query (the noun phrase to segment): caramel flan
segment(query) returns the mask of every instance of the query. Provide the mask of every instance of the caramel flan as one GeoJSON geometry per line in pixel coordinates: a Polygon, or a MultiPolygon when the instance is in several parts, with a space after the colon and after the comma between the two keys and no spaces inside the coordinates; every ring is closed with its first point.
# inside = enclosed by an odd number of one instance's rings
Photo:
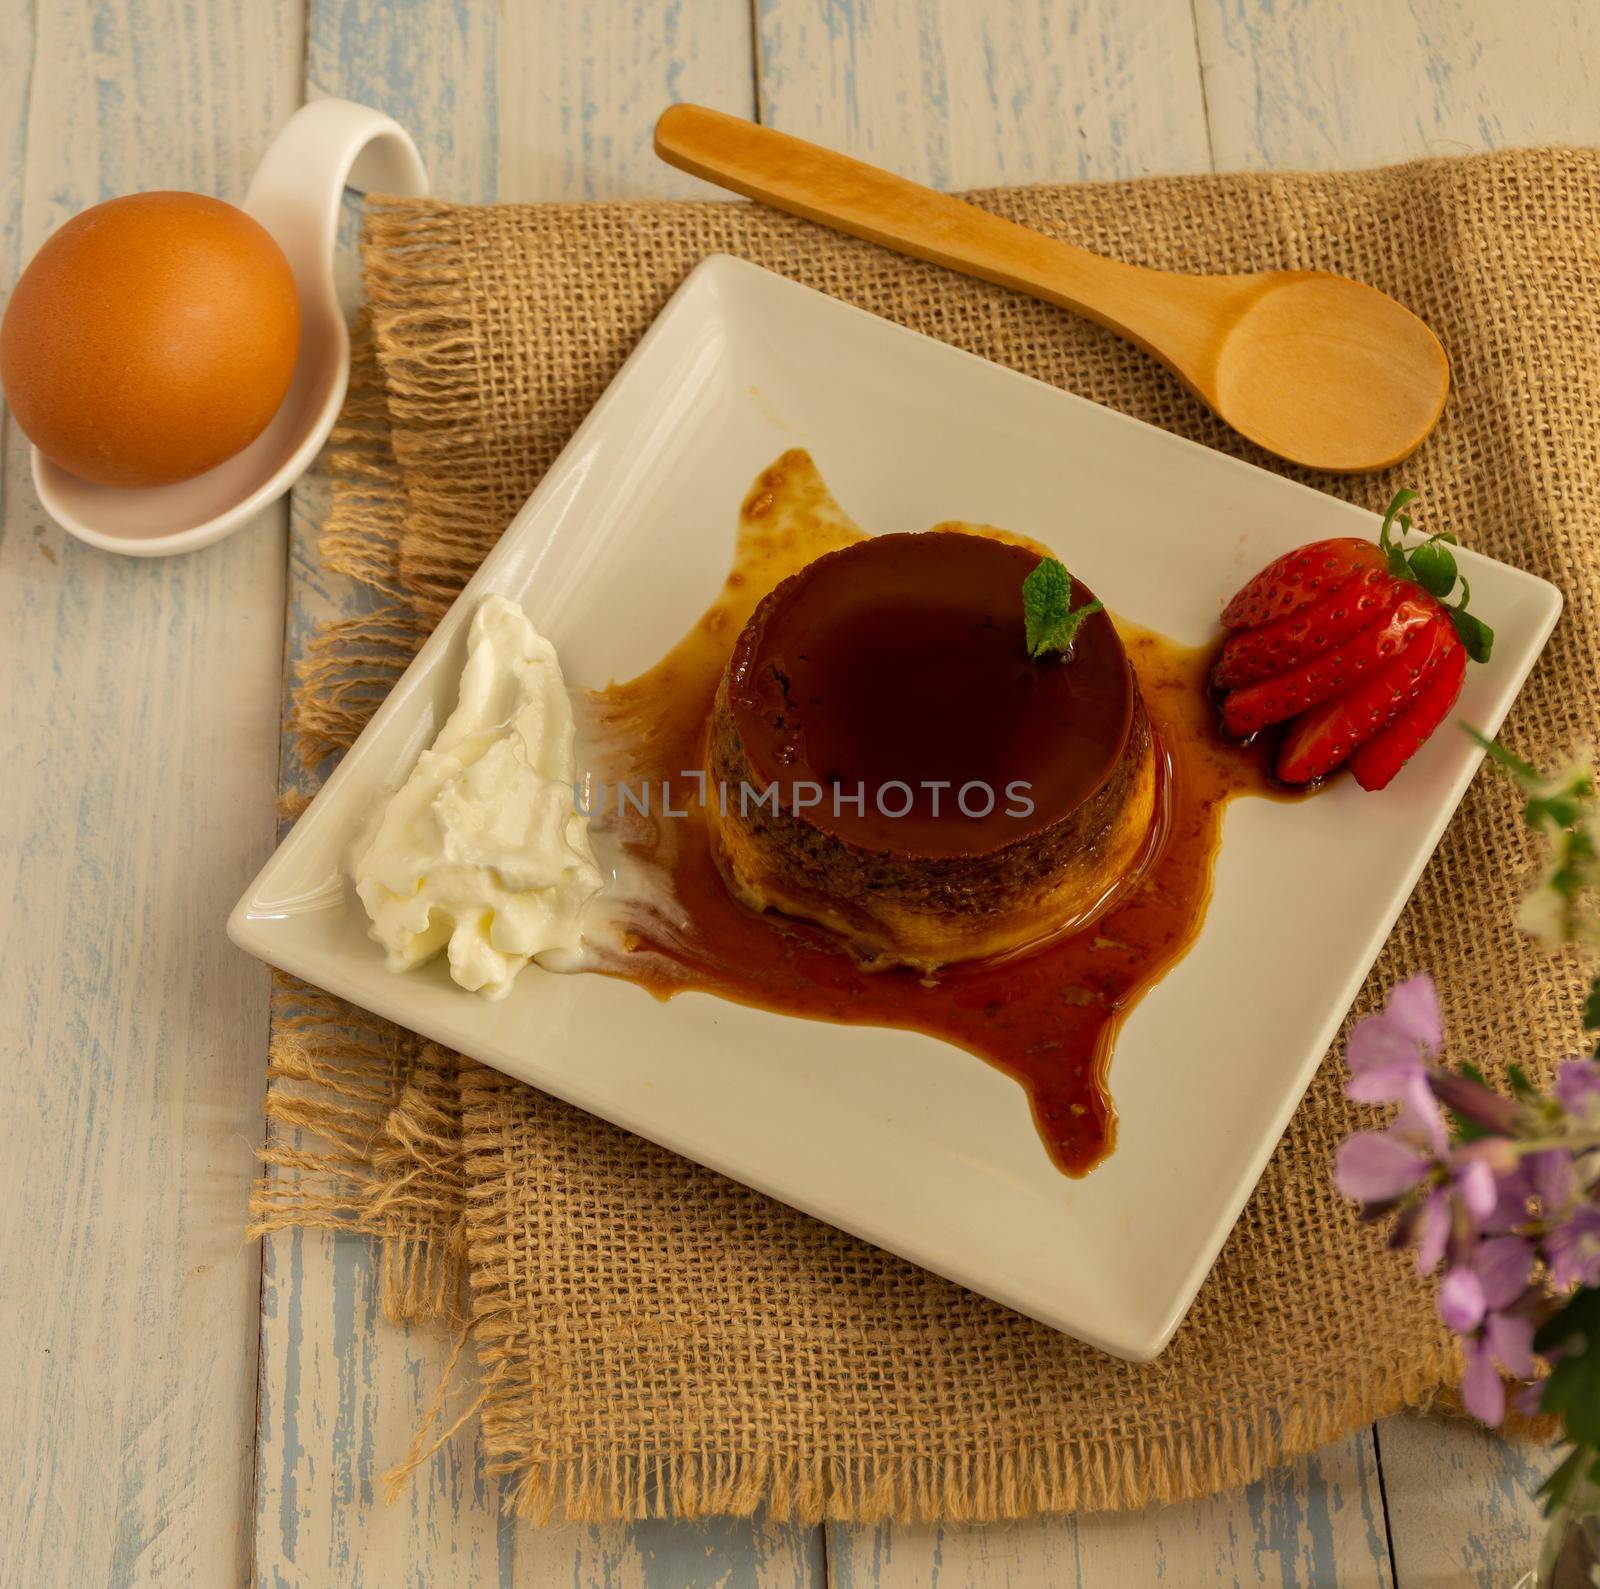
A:
{"type": "Polygon", "coordinates": [[[1084,621],[1069,655],[1029,658],[1021,589],[1039,554],[991,536],[944,529],[871,538],[824,555],[781,583],[761,602],[739,636],[717,690],[709,738],[710,812],[718,861],[731,887],[748,904],[819,923],[844,937],[864,962],[923,968],[1009,954],[1088,924],[1136,878],[1159,840],[1163,761],[1122,642],[1103,610],[1084,621]]]}

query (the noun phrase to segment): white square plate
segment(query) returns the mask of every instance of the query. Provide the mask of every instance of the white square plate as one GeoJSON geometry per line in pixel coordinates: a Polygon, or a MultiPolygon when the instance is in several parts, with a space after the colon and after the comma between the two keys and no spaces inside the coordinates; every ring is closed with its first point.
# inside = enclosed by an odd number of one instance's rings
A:
{"type": "MultiPolygon", "coordinates": [[[[453,704],[470,613],[492,591],[516,599],[558,647],[571,682],[596,686],[649,667],[715,596],[728,567],[739,504],[757,472],[787,447],[806,446],[844,509],[871,533],[919,530],[949,518],[996,523],[1049,544],[1125,617],[1194,644],[1214,633],[1221,601],[1271,556],[1314,537],[1376,534],[1374,515],[894,325],[732,258],[712,257],[690,276],[229,920],[234,941],[269,962],[1097,1346],[1133,1360],[1157,1355],[1188,1308],[1481,758],[1463,734],[1442,731],[1381,798],[1344,781],[1306,804],[1243,800],[1229,808],[1208,919],[1194,949],[1139,1004],[1120,1034],[1110,1078],[1120,1122],[1115,1154],[1081,1182],[1060,1175],[1037,1137],[1022,1088],[977,1058],[924,1035],[784,1017],[692,992],[663,1005],[634,985],[527,969],[507,1001],[488,1003],[454,988],[441,965],[390,975],[340,868],[375,801],[402,780],[453,704]]],[[[1493,662],[1471,669],[1458,714],[1494,732],[1559,616],[1561,596],[1549,583],[1463,551],[1477,610],[1497,631],[1493,662]]]]}

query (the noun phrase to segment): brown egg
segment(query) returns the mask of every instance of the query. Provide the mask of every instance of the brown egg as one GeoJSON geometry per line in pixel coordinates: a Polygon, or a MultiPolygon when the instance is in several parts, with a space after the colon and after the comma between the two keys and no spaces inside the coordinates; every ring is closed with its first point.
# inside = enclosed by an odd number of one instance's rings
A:
{"type": "Polygon", "coordinates": [[[47,240],[17,282],[0,325],[0,382],[21,429],[53,462],[84,479],[107,485],[143,487],[170,484],[205,472],[247,446],[266,427],[287,392],[297,354],[300,314],[293,276],[281,249],[264,228],[236,207],[210,197],[180,192],[156,192],[111,199],[70,220],[47,240]]]}

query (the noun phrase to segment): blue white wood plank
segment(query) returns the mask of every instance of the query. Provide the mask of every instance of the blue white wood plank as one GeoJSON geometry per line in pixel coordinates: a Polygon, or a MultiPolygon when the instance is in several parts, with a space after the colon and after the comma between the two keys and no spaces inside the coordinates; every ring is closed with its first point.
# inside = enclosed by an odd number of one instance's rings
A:
{"type": "Polygon", "coordinates": [[[499,196],[505,199],[727,198],[726,193],[658,161],[652,147],[653,122],[666,104],[688,100],[747,117],[754,114],[751,21],[747,0],[603,0],[599,3],[570,6],[528,4],[504,6],[499,23],[500,89],[493,132],[497,149],[499,196]]]}
{"type": "Polygon", "coordinates": [[[1232,1589],[1238,1585],[1383,1586],[1391,1584],[1382,1500],[1370,1441],[1352,1439],[1288,1466],[1244,1491],[1199,1502],[1122,1515],[1040,1520],[973,1527],[935,1525],[832,1528],[828,1538],[830,1582],[837,1589],[929,1589],[951,1582],[967,1589],[1147,1589],[1162,1583],[1177,1589],[1232,1589]]]}
{"type": "MultiPolygon", "coordinates": [[[[228,946],[222,925],[235,897],[271,847],[284,572],[283,511],[273,510],[220,546],[168,562],[129,561],[82,547],[47,522],[30,488],[24,440],[7,425],[0,559],[0,877],[0,1106],[9,1144],[0,1168],[0,1401],[8,1421],[0,1455],[0,1581],[16,1585],[241,1582],[249,1563],[259,1257],[241,1238],[260,1122],[267,975],[228,946]]],[[[169,185],[238,197],[270,131],[297,103],[301,44],[298,8],[234,0],[65,0],[9,12],[0,44],[0,230],[9,281],[17,264],[76,210],[125,191],[169,185]]]]}
{"type": "Polygon", "coordinates": [[[1211,135],[1218,168],[1328,169],[1548,143],[1600,143],[1600,97],[1593,88],[1600,71],[1600,11],[1591,0],[1539,0],[1536,4],[1486,0],[1212,0],[1194,0],[1195,29],[1205,76],[1211,135]]]}
{"type": "Polygon", "coordinates": [[[1189,0],[891,0],[756,0],[760,114],[771,126],[845,150],[936,187],[949,188],[1198,171],[1211,168],[1189,0]]]}
{"type": "Polygon", "coordinates": [[[1510,1443],[1461,1420],[1397,1417],[1381,1422],[1378,1433],[1397,1582],[1401,1589],[1440,1584],[1471,1586],[1475,1589],[1512,1589],[1535,1564],[1546,1525],[1533,1496],[1556,1462],[1547,1448],[1521,1443],[1510,1443]]]}

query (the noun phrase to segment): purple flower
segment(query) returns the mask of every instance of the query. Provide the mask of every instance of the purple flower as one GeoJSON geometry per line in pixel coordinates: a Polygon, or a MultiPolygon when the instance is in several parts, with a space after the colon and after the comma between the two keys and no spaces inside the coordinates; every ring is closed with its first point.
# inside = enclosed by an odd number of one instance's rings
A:
{"type": "Polygon", "coordinates": [[[1427,1083],[1425,1074],[1405,1083],[1399,1097],[1400,1106],[1390,1129],[1401,1139],[1437,1157],[1445,1153],[1449,1144],[1448,1131],[1437,1101],[1427,1083]]]}
{"type": "Polygon", "coordinates": [[[1373,1103],[1399,1101],[1406,1097],[1412,1084],[1425,1079],[1425,1061],[1438,1051],[1443,1041],[1443,1026],[1436,991],[1430,975],[1420,973],[1394,987],[1384,1008],[1356,1024],[1347,1043],[1346,1057],[1352,1076],[1346,1091],[1353,1100],[1373,1103]]]}
{"type": "Polygon", "coordinates": [[[1573,1210],[1569,1217],[1546,1235],[1543,1245],[1553,1289],[1564,1290],[1575,1285],[1594,1286],[1600,1283],[1600,1208],[1586,1204],[1573,1210]]]}
{"type": "Polygon", "coordinates": [[[1498,1188],[1493,1170],[1483,1156],[1470,1152],[1461,1152],[1452,1156],[1453,1168],[1453,1188],[1463,1207],[1475,1223],[1481,1224],[1493,1214],[1498,1202],[1498,1188]]]}
{"type": "Polygon", "coordinates": [[[1522,1416],[1531,1418],[1539,1414],[1542,1409],[1541,1405],[1545,1387],[1543,1381],[1522,1385],[1512,1400],[1512,1405],[1522,1416]]]}
{"type": "Polygon", "coordinates": [[[1527,1159],[1516,1171],[1496,1178],[1496,1207],[1483,1222],[1484,1229],[1492,1233],[1505,1232],[1526,1224],[1530,1217],[1529,1202],[1533,1195],[1531,1179],[1526,1169],[1527,1159]]]}
{"type": "Polygon", "coordinates": [[[1535,1255],[1531,1244],[1518,1236],[1497,1236],[1480,1241],[1466,1263],[1456,1264],[1447,1272],[1438,1289],[1437,1304],[1441,1318],[1455,1332],[1466,1335],[1478,1329],[1488,1316],[1491,1324],[1498,1313],[1519,1299],[1527,1288],[1534,1269],[1535,1255]]]}
{"type": "MultiPolygon", "coordinates": [[[[1383,1010],[1362,1020],[1353,1031],[1346,1051],[1352,1074],[1346,1093],[1357,1101],[1398,1103],[1399,1107],[1387,1131],[1362,1133],[1348,1140],[1339,1150],[1335,1180],[1344,1194],[1369,1205],[1391,1202],[1425,1181],[1449,1150],[1449,1133],[1440,1106],[1429,1085],[1428,1060],[1443,1042],[1443,1023],[1432,978],[1423,972],[1394,987],[1383,1010]]],[[[1423,1238],[1418,1260],[1435,1266],[1451,1223],[1449,1208],[1430,1194],[1427,1204],[1416,1208],[1397,1231],[1398,1245],[1404,1245],[1416,1233],[1423,1238]]]]}
{"type": "Polygon", "coordinates": [[[1335,1178],[1341,1192],[1362,1203],[1366,1220],[1393,1214],[1390,1247],[1415,1246],[1418,1266],[1426,1274],[1445,1268],[1435,1293],[1439,1317],[1461,1340],[1464,1362],[1460,1392],[1465,1408],[1489,1426],[1503,1422],[1509,1389],[1517,1390],[1518,1407],[1536,1407],[1543,1393],[1534,1372],[1560,1353],[1534,1350],[1535,1320],[1547,1314],[1559,1294],[1580,1286],[1600,1287],[1600,1189],[1589,1188],[1580,1173],[1600,1115],[1600,1062],[1579,1056],[1562,1064],[1549,1101],[1537,1101],[1519,1081],[1516,1098],[1505,1098],[1465,1073],[1444,1072],[1433,1064],[1445,1034],[1432,978],[1422,973],[1394,988],[1383,1010],[1357,1024],[1349,1039],[1349,1096],[1356,1101],[1397,1105],[1387,1130],[1355,1134],[1338,1151],[1335,1178]],[[1447,1108],[1462,1125],[1458,1136],[1445,1124],[1447,1108]]]}
{"type": "Polygon", "coordinates": [[[1506,1371],[1515,1378],[1525,1380],[1532,1376],[1535,1365],[1533,1353],[1534,1326],[1531,1320],[1515,1314],[1496,1313],[1490,1315],[1485,1326],[1485,1339],[1494,1356],[1506,1371]]]}
{"type": "Polygon", "coordinates": [[[1546,1220],[1553,1221],[1569,1207],[1577,1190],[1571,1154],[1567,1150],[1557,1148],[1526,1155],[1524,1161],[1531,1189],[1537,1196],[1546,1220]]]}
{"type": "Polygon", "coordinates": [[[1490,1310],[1500,1310],[1508,1307],[1524,1293],[1533,1274],[1535,1255],[1530,1243],[1517,1235],[1489,1237],[1481,1242],[1474,1259],[1473,1267],[1480,1281],[1485,1302],[1490,1310]]]}
{"type": "Polygon", "coordinates": [[[1457,1267],[1448,1271],[1438,1287],[1436,1300],[1439,1314],[1449,1328],[1460,1335],[1475,1331],[1485,1315],[1487,1304],[1481,1279],[1473,1268],[1457,1267]]]}
{"type": "Polygon", "coordinates": [[[1401,1195],[1419,1183],[1432,1169],[1432,1159],[1389,1132],[1362,1132],[1348,1139],[1339,1147],[1334,1178],[1339,1189],[1345,1196],[1364,1203],[1384,1202],[1401,1195]]]}
{"type": "Polygon", "coordinates": [[[1488,1426],[1497,1426],[1502,1422],[1505,1411],[1505,1388],[1493,1361],[1493,1351],[1487,1339],[1480,1337],[1463,1343],[1466,1366],[1460,1389],[1463,1404],[1472,1415],[1488,1426]]]}
{"type": "MultiPolygon", "coordinates": [[[[1485,1319],[1483,1331],[1463,1342],[1465,1369],[1460,1388],[1462,1400],[1468,1411],[1488,1426],[1497,1426],[1503,1421],[1506,1405],[1505,1387],[1495,1363],[1519,1380],[1527,1380],[1534,1372],[1535,1363],[1532,1346],[1534,1330],[1531,1320],[1512,1314],[1490,1312],[1485,1319]]],[[[1530,1400],[1535,1411],[1542,1386],[1526,1386],[1518,1397],[1519,1408],[1527,1411],[1530,1400]]]]}
{"type": "Polygon", "coordinates": [[[1442,1188],[1433,1188],[1426,1196],[1417,1227],[1417,1262],[1422,1273],[1430,1273],[1436,1268],[1444,1253],[1451,1226],[1451,1210],[1448,1195],[1442,1188]]]}
{"type": "Polygon", "coordinates": [[[1493,1132],[1506,1133],[1515,1127],[1519,1112],[1517,1104],[1476,1081],[1452,1072],[1436,1070],[1428,1073],[1428,1082],[1435,1096],[1465,1119],[1493,1132]]]}
{"type": "Polygon", "coordinates": [[[1554,1095],[1561,1106],[1569,1115],[1583,1117],[1600,1102],[1600,1065],[1590,1059],[1578,1057],[1566,1060],[1559,1069],[1553,1087],[1554,1095]]]}

